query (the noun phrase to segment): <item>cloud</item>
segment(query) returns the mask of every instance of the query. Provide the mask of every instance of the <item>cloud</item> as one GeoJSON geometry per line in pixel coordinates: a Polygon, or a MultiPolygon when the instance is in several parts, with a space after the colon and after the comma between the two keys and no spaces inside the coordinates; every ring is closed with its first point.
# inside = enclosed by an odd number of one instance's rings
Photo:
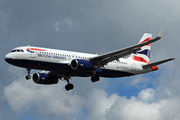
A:
{"type": "Polygon", "coordinates": [[[138,94],[138,98],[143,101],[148,102],[152,102],[154,99],[155,90],[150,88],[148,89],[143,90],[138,94]]]}
{"type": "Polygon", "coordinates": [[[90,93],[89,93],[87,98],[82,98],[78,96],[76,92],[71,91],[71,93],[67,93],[64,89],[64,85],[46,86],[42,86],[36,85],[29,81],[24,81],[18,80],[20,81],[15,81],[9,85],[4,88],[4,93],[11,108],[18,113],[24,114],[28,113],[33,116],[32,110],[36,109],[35,111],[38,115],[46,117],[50,115],[63,118],[71,119],[79,115],[78,114],[82,112],[81,109],[83,106],[87,109],[88,113],[86,120],[93,119],[100,119],[104,120],[109,119],[118,119],[118,118],[130,120],[130,119],[155,119],[153,120],[159,119],[160,115],[158,111],[162,103],[153,103],[149,104],[143,101],[138,100],[134,97],[128,99],[125,97],[121,97],[116,94],[109,95],[103,90],[98,89],[94,87],[90,93]],[[149,115],[154,117],[149,118],[149,115]]]}
{"type": "MultiPolygon", "coordinates": [[[[137,120],[152,119],[156,120],[163,119],[178,119],[180,114],[176,111],[180,110],[178,103],[180,99],[180,96],[171,97],[173,96],[166,97],[166,94],[162,95],[160,91],[161,86],[159,86],[155,89],[150,88],[144,89],[140,91],[137,97],[132,96],[129,100],[126,96],[120,96],[116,93],[109,94],[103,90],[103,87],[93,86],[93,83],[89,84],[89,83],[85,85],[86,81],[83,86],[85,93],[80,93],[78,88],[74,90],[69,92],[65,91],[64,87],[66,83],[62,81],[58,82],[60,84],[47,86],[35,84],[31,80],[29,81],[25,80],[22,74],[24,69],[19,69],[15,75],[14,72],[17,69],[14,67],[10,67],[9,71],[16,79],[10,84],[5,86],[3,90],[6,99],[8,103],[12,110],[18,114],[22,114],[30,116],[33,118],[39,117],[44,118],[49,118],[49,116],[54,116],[50,119],[62,118],[60,119],[71,119],[75,118],[77,119],[83,118],[87,120],[94,119],[110,120],[111,119],[125,119],[129,120],[133,119],[137,120]],[[88,113],[83,114],[83,107],[88,113]],[[161,98],[158,98],[159,95],[161,95],[161,98]],[[90,84],[91,88],[88,88],[90,84]],[[168,111],[171,110],[171,112],[168,111]]],[[[97,84],[101,85],[101,81],[97,84]]],[[[107,83],[103,85],[108,85],[107,83]]]]}
{"type": "Polygon", "coordinates": [[[159,111],[160,111],[161,118],[164,120],[169,120],[169,119],[173,120],[177,120],[180,119],[179,111],[180,109],[179,100],[180,102],[180,97],[178,96],[179,97],[175,97],[167,100],[165,105],[162,107],[161,107],[159,111]]]}
{"type": "Polygon", "coordinates": [[[107,118],[110,119],[120,119],[133,120],[131,119],[137,120],[141,120],[145,119],[148,120],[152,119],[157,120],[160,118],[159,112],[158,110],[160,106],[160,104],[154,103],[148,104],[145,102],[140,101],[133,97],[130,99],[129,100],[124,97],[118,97],[115,104],[111,107],[111,109],[107,115],[107,118]],[[152,117],[149,117],[150,116],[152,117]]]}
{"type": "Polygon", "coordinates": [[[116,95],[114,94],[108,97],[108,94],[102,90],[97,89],[93,89],[90,93],[86,100],[85,105],[85,107],[88,111],[88,117],[85,119],[89,120],[96,119],[100,119],[105,120],[106,118],[105,119],[106,112],[114,103],[114,102],[116,99],[116,95]]]}
{"type": "MultiPolygon", "coordinates": [[[[102,90],[95,89],[89,96],[89,98],[86,102],[86,109],[88,109],[88,113],[89,113],[86,119],[88,120],[91,119],[96,119],[109,120],[113,119],[140,120],[145,120],[143,119],[149,120],[154,119],[152,120],[175,119],[179,119],[180,116],[179,116],[178,112],[180,108],[178,102],[180,99],[180,97],[171,98],[159,100],[155,102],[148,103],[147,99],[146,99],[140,100],[135,97],[132,97],[128,100],[125,96],[123,97],[118,96],[117,94],[113,94],[109,96],[102,90]]],[[[145,92],[149,93],[149,91],[153,92],[154,95],[154,90],[150,89],[147,89],[140,92],[140,93],[145,92]]],[[[147,98],[147,94],[144,94],[144,98],[145,96],[147,98]]],[[[141,98],[143,95],[141,93],[141,98]]],[[[150,98],[149,95],[148,98],[150,98]]]]}
{"type": "Polygon", "coordinates": [[[63,19],[62,21],[56,22],[54,25],[54,30],[55,28],[56,32],[61,31],[65,31],[66,30],[71,31],[77,28],[77,25],[73,22],[74,21],[68,18],[63,19]]]}
{"type": "Polygon", "coordinates": [[[35,109],[36,113],[46,117],[50,115],[54,115],[58,117],[69,119],[71,119],[77,114],[82,112],[81,109],[82,103],[82,98],[78,96],[75,92],[76,91],[67,92],[64,88],[65,84],[63,83],[59,85],[49,86],[37,85],[31,81],[26,81],[21,78],[21,79],[13,81],[9,86],[4,87],[4,94],[8,102],[12,109],[18,113],[25,114],[29,113],[29,114],[33,116],[34,111],[31,111],[35,109]]]}
{"type": "MultiPolygon", "coordinates": [[[[69,92],[65,91],[64,87],[66,83],[61,81],[56,85],[45,86],[36,84],[31,81],[25,81],[21,73],[22,73],[22,69],[18,69],[19,73],[12,75],[17,79],[10,84],[4,87],[3,91],[6,99],[8,103],[12,110],[21,115],[22,114],[30,116],[33,118],[38,117],[49,119],[49,116],[54,116],[50,119],[55,119],[59,118],[64,119],[71,119],[75,118],[78,119],[82,118],[88,120],[93,119],[112,120],[110,119],[142,120],[147,119],[145,120],[155,119],[153,120],[168,119],[177,119],[180,117],[178,112],[180,108],[178,104],[180,97],[178,96],[172,97],[174,96],[166,96],[166,94],[162,94],[161,85],[154,89],[150,88],[144,89],[140,91],[137,97],[133,96],[129,99],[125,96],[120,96],[116,93],[109,94],[103,90],[103,87],[93,86],[93,83],[89,84],[84,83],[83,88],[85,92],[84,93],[78,92],[83,89],[81,87],[69,92]],[[84,110],[88,112],[84,115],[84,110]],[[87,87],[90,90],[86,90],[87,87]],[[162,98],[158,98],[159,95],[162,98]]],[[[13,73],[16,68],[14,67],[10,69],[9,73],[13,73]]],[[[108,85],[107,83],[103,85],[108,85]]],[[[173,92],[173,90],[170,91],[173,92]]]]}

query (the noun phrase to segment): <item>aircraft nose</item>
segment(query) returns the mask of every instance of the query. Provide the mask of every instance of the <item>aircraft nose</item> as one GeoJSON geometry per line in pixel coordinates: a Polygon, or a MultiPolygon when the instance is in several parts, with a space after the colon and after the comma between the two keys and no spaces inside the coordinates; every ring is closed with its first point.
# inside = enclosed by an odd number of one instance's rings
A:
{"type": "Polygon", "coordinates": [[[7,54],[4,59],[6,59],[4,60],[8,63],[11,63],[12,61],[12,57],[8,54],[7,54]]]}

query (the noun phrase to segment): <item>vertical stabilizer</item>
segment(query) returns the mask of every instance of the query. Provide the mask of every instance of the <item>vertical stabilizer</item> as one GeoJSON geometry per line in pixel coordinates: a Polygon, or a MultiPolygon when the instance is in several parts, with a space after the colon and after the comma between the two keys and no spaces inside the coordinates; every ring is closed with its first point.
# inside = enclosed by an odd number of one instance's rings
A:
{"type": "MultiPolygon", "coordinates": [[[[136,52],[136,54],[132,53],[129,58],[129,59],[133,59],[135,61],[142,62],[148,64],[149,64],[150,58],[150,56],[151,44],[147,44],[149,45],[142,46],[140,51],[136,52]]],[[[138,44],[148,41],[152,39],[152,34],[146,33],[145,33],[140,40],[138,44]]]]}

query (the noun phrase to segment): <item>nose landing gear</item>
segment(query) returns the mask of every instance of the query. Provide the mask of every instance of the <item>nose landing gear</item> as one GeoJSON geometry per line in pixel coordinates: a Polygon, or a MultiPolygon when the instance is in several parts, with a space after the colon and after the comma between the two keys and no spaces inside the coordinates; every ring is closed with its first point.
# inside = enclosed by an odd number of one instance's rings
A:
{"type": "Polygon", "coordinates": [[[27,81],[28,80],[32,78],[31,77],[30,73],[31,69],[30,68],[26,68],[28,75],[25,77],[27,81]]]}

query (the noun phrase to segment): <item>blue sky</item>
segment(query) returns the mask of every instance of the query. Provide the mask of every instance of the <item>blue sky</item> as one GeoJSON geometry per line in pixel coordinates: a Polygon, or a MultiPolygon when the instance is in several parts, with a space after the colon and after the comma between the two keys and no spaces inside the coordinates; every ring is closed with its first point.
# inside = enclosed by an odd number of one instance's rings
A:
{"type": "Polygon", "coordinates": [[[150,75],[145,74],[145,75],[132,76],[132,77],[119,78],[107,79],[108,86],[106,86],[107,88],[105,89],[108,94],[118,93],[120,97],[121,96],[126,96],[128,99],[132,97],[130,96],[134,96],[137,97],[139,92],[144,89],[149,88],[153,88],[154,90],[156,84],[154,83],[155,81],[151,79],[154,79],[155,74],[154,73],[150,73],[150,75]],[[131,83],[135,77],[142,77],[142,79],[135,85],[130,85],[130,81],[131,83]]]}
{"type": "MultiPolygon", "coordinates": [[[[126,120],[159,120],[180,119],[179,110],[180,112],[180,87],[179,89],[180,82],[179,75],[180,71],[179,66],[179,54],[178,54],[180,43],[178,39],[180,29],[179,24],[180,18],[178,15],[180,11],[179,6],[180,2],[175,0],[168,1],[166,0],[154,1],[150,0],[144,1],[139,0],[134,1],[100,0],[83,1],[65,0],[15,0],[0,0],[0,39],[2,44],[0,44],[1,53],[0,58],[1,79],[0,84],[0,119],[26,120],[37,119],[35,120],[46,119],[54,120],[58,119],[67,120],[77,119],[88,120],[96,119],[105,120],[119,119],[126,120]],[[64,88],[66,81],[60,81],[57,85],[45,86],[35,84],[32,80],[26,81],[24,77],[27,74],[25,69],[12,66],[8,64],[4,61],[4,56],[14,48],[19,46],[30,45],[51,48],[91,53],[95,53],[102,54],[129,46],[137,43],[141,37],[145,32],[152,33],[155,38],[163,26],[165,26],[163,37],[160,41],[152,44],[151,58],[151,62],[173,57],[177,59],[159,66],[159,70],[154,72],[130,77],[120,78],[102,78],[98,83],[92,83],[90,78],[84,78],[74,77],[71,82],[75,85],[75,90],[67,92],[64,88]]],[[[33,70],[31,74],[37,72],[37,70],[33,70]]]]}

